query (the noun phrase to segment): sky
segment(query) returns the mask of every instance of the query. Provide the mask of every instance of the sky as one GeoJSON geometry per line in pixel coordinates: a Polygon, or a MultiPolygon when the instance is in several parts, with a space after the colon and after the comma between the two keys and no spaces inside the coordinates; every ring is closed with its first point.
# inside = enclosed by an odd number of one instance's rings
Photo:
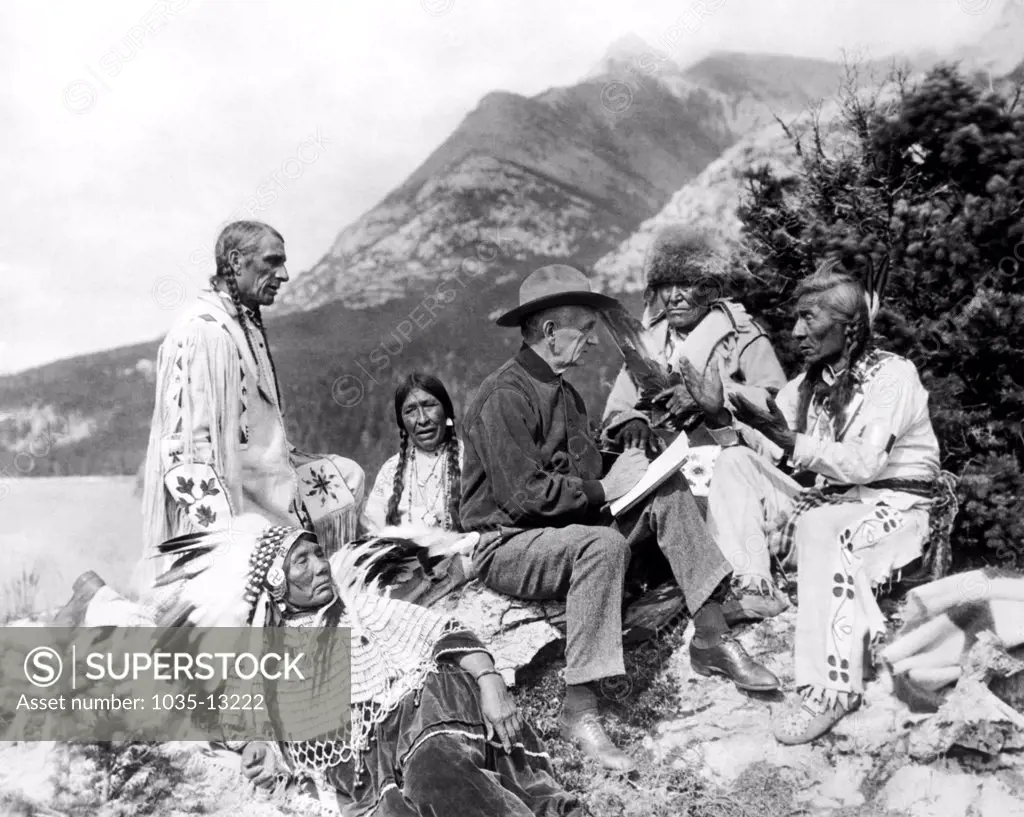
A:
{"type": "Polygon", "coordinates": [[[294,0],[105,0],[99,3],[2,0],[0,18],[0,374],[78,354],[158,338],[212,271],[212,247],[222,224],[250,213],[284,233],[292,277],[313,266],[340,232],[402,182],[491,90],[531,94],[581,80],[617,38],[633,32],[684,64],[721,49],[838,59],[844,49],[872,56],[952,45],[976,37],[995,22],[1002,0],[639,0],[633,3],[584,0],[294,0]]]}

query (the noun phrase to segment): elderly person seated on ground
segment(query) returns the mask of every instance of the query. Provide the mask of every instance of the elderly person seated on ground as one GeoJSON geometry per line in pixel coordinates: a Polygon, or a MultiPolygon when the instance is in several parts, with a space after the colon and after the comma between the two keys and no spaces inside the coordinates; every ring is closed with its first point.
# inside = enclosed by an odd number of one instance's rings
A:
{"type": "MultiPolygon", "coordinates": [[[[211,628],[256,626],[271,627],[351,628],[351,729],[325,721],[323,739],[307,741],[255,742],[242,746],[242,772],[259,786],[270,785],[280,773],[309,774],[322,792],[333,793],[344,815],[378,814],[399,817],[434,814],[524,817],[531,815],[583,815],[581,804],[554,779],[550,759],[532,728],[525,723],[483,643],[457,621],[436,612],[371,593],[374,563],[382,553],[367,554],[352,546],[338,553],[332,569],[314,535],[297,528],[268,527],[256,516],[237,517],[230,530],[172,540],[161,548],[174,561],[157,610],[135,610],[152,616],[155,627],[180,623],[182,610],[201,635],[211,628]]],[[[104,586],[102,600],[94,597],[84,623],[125,623],[133,606],[104,586]]],[[[288,725],[273,720],[278,735],[288,725]]],[[[268,712],[279,712],[268,698],[268,712]]]]}
{"type": "Polygon", "coordinates": [[[464,422],[465,454],[461,514],[464,530],[482,532],[473,557],[478,578],[492,590],[525,600],[564,600],[566,604],[566,694],[562,710],[563,734],[608,768],[623,771],[633,768],[633,761],[610,741],[598,720],[595,687],[601,679],[623,675],[622,598],[626,570],[635,551],[638,559],[657,558],[680,586],[697,628],[690,651],[692,667],[700,674],[720,673],[747,690],[775,690],[779,679],[751,659],[730,634],[720,603],[728,591],[731,567],[709,535],[685,480],[678,474],[634,508],[613,521],[604,504],[626,494],[640,480],[648,465],[643,451],[626,451],[602,476],[602,459],[581,396],[563,377],[594,346],[600,307],[619,306],[617,301],[593,292],[588,277],[570,266],[554,265],[535,270],[520,287],[520,305],[497,319],[500,326],[520,326],[524,342],[518,354],[485,379],[467,409],[464,422]]]}
{"type": "Polygon", "coordinates": [[[794,335],[805,359],[806,370],[764,405],[756,405],[739,394],[730,398],[735,416],[763,436],[758,453],[743,447],[725,448],[717,463],[709,497],[709,524],[724,550],[747,548],[754,552],[768,552],[770,534],[784,516],[782,552],[794,551],[798,566],[798,608],[795,651],[795,679],[803,704],[778,720],[775,733],[778,741],[793,745],[815,739],[860,705],[867,640],[884,633],[884,620],[872,590],[920,556],[929,533],[929,509],[939,470],[939,449],[928,411],[928,396],[911,361],[874,347],[871,324],[880,294],[869,289],[828,261],[799,286],[794,335]],[[789,474],[813,476],[817,490],[806,490],[789,474]]]}
{"type": "MultiPolygon", "coordinates": [[[[645,283],[642,343],[648,356],[672,373],[678,373],[684,382],[653,397],[642,395],[626,365],[622,368],[608,397],[603,420],[604,437],[621,447],[650,446],[655,406],[675,430],[690,436],[691,458],[684,470],[695,496],[706,496],[719,446],[736,443],[736,432],[730,426],[720,427],[717,422],[729,393],[748,393],[762,401],[767,394],[777,392],[787,381],[768,336],[738,302],[721,296],[729,285],[726,254],[709,232],[694,227],[679,225],[666,228],[656,235],[644,264],[645,283]]],[[[724,551],[733,566],[736,598],[725,605],[729,622],[775,616],[789,605],[771,580],[768,552],[754,558],[724,551]]]]}
{"type": "Polygon", "coordinates": [[[399,452],[384,463],[367,498],[361,523],[366,532],[376,533],[389,526],[422,525],[458,531],[462,450],[462,445],[456,433],[452,400],[441,381],[429,374],[413,373],[404,380],[395,393],[395,416],[401,442],[399,452]]]}

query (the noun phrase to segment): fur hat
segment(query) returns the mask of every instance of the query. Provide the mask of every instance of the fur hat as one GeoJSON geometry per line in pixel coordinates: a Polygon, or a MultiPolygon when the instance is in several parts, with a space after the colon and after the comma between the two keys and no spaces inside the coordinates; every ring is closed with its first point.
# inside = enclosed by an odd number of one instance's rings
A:
{"type": "Polygon", "coordinates": [[[644,267],[645,281],[648,288],[669,284],[692,284],[703,278],[721,276],[726,269],[725,256],[720,244],[710,231],[686,225],[672,225],[664,228],[656,234],[646,257],[644,267]]]}

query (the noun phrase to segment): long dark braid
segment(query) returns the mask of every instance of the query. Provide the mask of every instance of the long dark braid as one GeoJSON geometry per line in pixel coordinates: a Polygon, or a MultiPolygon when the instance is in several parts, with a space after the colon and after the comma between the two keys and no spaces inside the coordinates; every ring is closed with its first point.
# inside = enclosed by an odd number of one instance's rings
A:
{"type": "Polygon", "coordinates": [[[448,514],[450,521],[451,530],[458,532],[462,531],[460,516],[461,488],[461,468],[459,454],[459,441],[454,428],[454,420],[452,420],[453,425],[449,427],[448,438],[446,443],[447,447],[448,490],[448,514]]]}
{"type": "Polygon", "coordinates": [[[264,347],[270,364],[277,397],[278,406],[281,407],[280,383],[277,376],[275,364],[271,353],[269,341],[263,323],[259,305],[249,307],[242,302],[234,275],[228,275],[225,280],[230,296],[238,314],[240,323],[246,338],[249,349],[255,360],[259,361],[245,317],[248,315],[262,336],[264,347]]]}
{"type": "Polygon", "coordinates": [[[399,457],[393,481],[392,495],[389,499],[387,513],[385,521],[387,525],[398,525],[400,520],[400,500],[404,490],[404,477],[408,461],[409,445],[409,436],[404,427],[400,431],[401,441],[399,457]]]}
{"type": "Polygon", "coordinates": [[[213,281],[220,280],[224,281],[233,304],[236,309],[247,343],[254,360],[259,361],[248,325],[245,318],[247,314],[261,334],[274,381],[278,406],[282,407],[279,382],[269,342],[263,322],[259,304],[248,305],[243,302],[237,285],[236,274],[230,265],[228,256],[233,250],[250,251],[264,235],[269,233],[283,242],[283,238],[278,231],[266,224],[254,221],[239,221],[227,225],[221,233],[218,239],[215,252],[216,270],[213,281]]]}
{"type": "MultiPolygon", "coordinates": [[[[260,305],[256,304],[249,308],[249,316],[262,335],[264,347],[266,351],[267,359],[269,360],[276,391],[278,406],[282,407],[280,387],[280,382],[276,370],[276,365],[271,351],[269,339],[262,318],[261,309],[260,305]]],[[[252,345],[250,340],[250,349],[252,345]]]]}
{"type": "Polygon", "coordinates": [[[836,261],[827,261],[811,276],[800,284],[796,293],[798,298],[810,296],[819,298],[825,307],[843,322],[848,354],[846,367],[831,385],[825,383],[822,377],[825,363],[816,363],[809,368],[799,390],[796,431],[802,433],[806,431],[809,410],[812,400],[816,399],[831,418],[837,435],[846,426],[846,411],[858,385],[855,370],[858,363],[873,347],[873,338],[863,284],[853,276],[838,270],[836,261]]]}
{"type": "Polygon", "coordinates": [[[445,487],[447,492],[446,509],[452,531],[461,531],[460,515],[461,491],[461,470],[458,438],[455,432],[454,407],[446,388],[438,378],[424,373],[414,372],[405,378],[396,390],[394,399],[395,417],[401,438],[401,447],[386,518],[386,525],[399,525],[400,514],[399,505],[405,485],[404,480],[409,454],[409,438],[402,416],[405,400],[414,389],[421,389],[432,395],[441,403],[446,419],[446,431],[440,445],[446,447],[447,482],[445,487]]]}

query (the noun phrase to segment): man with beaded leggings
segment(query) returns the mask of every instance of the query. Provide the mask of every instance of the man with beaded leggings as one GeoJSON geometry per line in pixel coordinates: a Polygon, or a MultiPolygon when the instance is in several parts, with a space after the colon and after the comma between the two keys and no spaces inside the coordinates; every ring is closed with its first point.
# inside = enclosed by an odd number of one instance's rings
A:
{"type": "Polygon", "coordinates": [[[180,534],[223,529],[241,513],[259,513],[270,524],[298,527],[315,532],[328,553],[356,536],[366,477],[360,465],[343,457],[310,455],[293,449],[287,439],[277,375],[260,309],[273,303],[282,284],[289,280],[283,236],[270,226],[253,220],[229,223],[220,233],[215,248],[216,269],[209,289],[200,292],[195,302],[186,306],[162,343],[158,354],[156,400],[145,467],[143,553],[132,584],[139,593],[149,589],[160,567],[152,557],[160,543],[180,534]]]}

